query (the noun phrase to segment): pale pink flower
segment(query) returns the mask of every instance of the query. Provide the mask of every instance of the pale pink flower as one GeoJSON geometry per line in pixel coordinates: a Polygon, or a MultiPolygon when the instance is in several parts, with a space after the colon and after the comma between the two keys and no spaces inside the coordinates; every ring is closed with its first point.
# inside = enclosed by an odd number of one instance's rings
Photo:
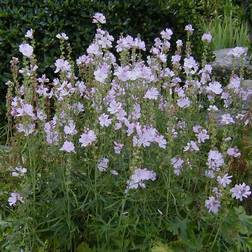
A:
{"type": "Polygon", "coordinates": [[[208,210],[208,212],[212,213],[217,214],[221,205],[220,206],[220,201],[214,197],[212,196],[208,198],[209,199],[205,201],[205,206],[208,210]]]}
{"type": "Polygon", "coordinates": [[[91,22],[96,23],[105,24],[106,23],[106,19],[104,15],[102,13],[98,12],[94,14],[93,17],[93,21],[91,22]]]}
{"type": "Polygon", "coordinates": [[[29,31],[28,29],[25,35],[26,39],[27,38],[33,39],[33,29],[29,29],[29,31]]]}
{"type": "Polygon", "coordinates": [[[65,33],[60,33],[56,35],[56,39],[57,37],[58,39],[67,41],[69,38],[65,33]]]}
{"type": "Polygon", "coordinates": [[[70,71],[71,67],[68,61],[63,59],[57,59],[55,63],[56,68],[55,73],[62,72],[68,72],[70,71]]]}
{"type": "Polygon", "coordinates": [[[230,147],[229,149],[228,147],[227,153],[228,155],[236,158],[236,157],[240,157],[241,155],[241,154],[238,148],[236,147],[230,147]]]}
{"type": "Polygon", "coordinates": [[[26,43],[24,43],[19,46],[19,51],[26,57],[30,58],[33,54],[33,47],[26,43]]]}
{"type": "Polygon", "coordinates": [[[94,75],[96,80],[102,83],[104,83],[108,76],[109,72],[109,66],[106,63],[102,64],[95,72],[94,70],[94,75]]]}
{"type": "Polygon", "coordinates": [[[74,144],[70,141],[65,141],[63,145],[60,149],[62,151],[69,152],[67,153],[74,152],[75,152],[75,148],[74,144]]]}
{"type": "Polygon", "coordinates": [[[188,97],[183,97],[177,100],[177,105],[181,108],[186,108],[190,106],[191,102],[188,97]]]}
{"type": "Polygon", "coordinates": [[[120,154],[122,149],[124,145],[124,144],[114,141],[114,151],[116,154],[120,154]]]}
{"type": "Polygon", "coordinates": [[[97,138],[95,132],[93,130],[87,129],[86,129],[82,135],[80,137],[79,142],[80,142],[82,147],[85,147],[92,144],[92,143],[96,141],[97,138]]]}
{"type": "Polygon", "coordinates": [[[231,176],[230,176],[227,174],[226,173],[223,177],[219,176],[217,177],[217,181],[219,184],[220,185],[224,187],[224,188],[232,182],[231,178],[233,177],[231,176]]]}
{"type": "Polygon", "coordinates": [[[108,159],[104,157],[100,159],[98,163],[97,167],[100,172],[103,172],[107,170],[109,163],[109,159],[108,159]]]}
{"type": "Polygon", "coordinates": [[[64,133],[67,135],[75,135],[77,134],[77,130],[76,130],[74,121],[72,120],[70,120],[67,125],[64,126],[64,133]]]}
{"type": "Polygon", "coordinates": [[[10,195],[9,199],[8,197],[8,202],[10,206],[14,206],[19,202],[23,203],[23,201],[24,203],[23,198],[20,193],[14,192],[13,191],[10,195]]]}
{"type": "Polygon", "coordinates": [[[194,30],[191,24],[189,24],[185,26],[185,31],[190,32],[188,33],[192,33],[194,30]]]}
{"type": "Polygon", "coordinates": [[[232,193],[232,197],[238,200],[243,201],[243,198],[249,198],[247,197],[251,195],[250,187],[244,183],[240,184],[236,184],[230,191],[232,193]]]}
{"type": "Polygon", "coordinates": [[[201,40],[204,42],[210,43],[212,40],[212,35],[208,32],[209,33],[204,33],[202,36],[201,40]]]}
{"type": "Polygon", "coordinates": [[[99,119],[99,123],[101,126],[102,127],[109,127],[107,126],[111,125],[112,121],[113,120],[108,117],[110,116],[104,113],[101,115],[100,115],[98,119],[99,119]]]}
{"type": "Polygon", "coordinates": [[[12,176],[16,177],[23,176],[24,176],[27,171],[27,169],[23,167],[19,166],[17,168],[16,166],[12,172],[12,176]]]}
{"type": "Polygon", "coordinates": [[[223,114],[221,117],[221,121],[219,122],[223,125],[225,125],[234,124],[235,122],[232,116],[228,113],[225,113],[227,114],[223,114]]]}
{"type": "Polygon", "coordinates": [[[247,52],[246,48],[242,47],[236,47],[232,49],[229,53],[229,55],[231,55],[235,58],[241,58],[239,57],[243,56],[247,54],[247,52]]]}
{"type": "Polygon", "coordinates": [[[175,176],[176,175],[178,176],[181,172],[184,162],[184,160],[180,159],[182,158],[175,156],[177,157],[173,157],[171,160],[171,163],[174,169],[175,176]]]}
{"type": "Polygon", "coordinates": [[[142,168],[135,169],[133,173],[127,182],[127,186],[125,191],[126,193],[131,189],[144,188],[146,187],[145,182],[149,180],[154,181],[156,180],[156,174],[154,171],[146,169],[147,168],[140,169],[142,168]]]}
{"type": "Polygon", "coordinates": [[[207,88],[206,88],[209,93],[212,93],[218,95],[222,93],[223,91],[222,86],[219,82],[215,81],[210,83],[209,84],[207,88]]]}
{"type": "Polygon", "coordinates": [[[157,100],[159,95],[159,90],[158,92],[157,88],[152,88],[148,89],[144,97],[146,99],[153,100],[157,100]]]}

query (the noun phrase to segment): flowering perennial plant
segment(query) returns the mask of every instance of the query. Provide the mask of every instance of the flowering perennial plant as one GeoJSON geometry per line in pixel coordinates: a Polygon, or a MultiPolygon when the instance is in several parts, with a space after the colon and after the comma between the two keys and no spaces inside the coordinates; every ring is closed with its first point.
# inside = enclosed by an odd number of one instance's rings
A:
{"type": "MultiPolygon", "coordinates": [[[[10,147],[9,165],[16,182],[7,202],[12,209],[10,215],[25,220],[25,214],[34,218],[28,222],[18,222],[7,231],[9,240],[5,245],[9,248],[15,248],[18,237],[22,240],[20,247],[26,251],[37,251],[38,245],[48,252],[54,242],[65,251],[72,249],[83,241],[91,242],[90,246],[97,247],[101,246],[101,239],[106,238],[105,246],[119,247],[112,235],[118,233],[122,242],[119,251],[128,251],[134,247],[139,237],[135,232],[145,222],[151,227],[151,222],[159,223],[156,236],[167,241],[184,240],[182,246],[188,246],[194,251],[216,251],[211,249],[222,246],[216,242],[222,239],[219,232],[221,223],[217,218],[222,218],[240,201],[247,201],[251,195],[249,181],[241,181],[242,175],[233,174],[231,167],[233,160],[241,159],[242,151],[238,149],[241,139],[240,129],[249,125],[249,112],[243,109],[244,92],[241,87],[242,77],[233,74],[226,86],[215,79],[211,65],[206,63],[204,54],[202,62],[196,61],[192,54],[190,38],[195,30],[190,24],[186,26],[187,41],[177,40],[175,54],[171,49],[173,31],[168,28],[162,31],[149,52],[140,37],[134,38],[129,35],[121,36],[117,41],[101,26],[107,22],[103,13],[96,13],[93,17],[93,21],[97,26],[95,37],[85,53],[75,60],[71,59],[71,48],[68,37],[64,32],[57,35],[60,45],[61,54],[53,66],[54,77],[39,74],[35,44],[36,31],[31,30],[27,31],[24,42],[18,47],[22,57],[21,63],[15,58],[12,62],[13,79],[8,82],[7,104],[9,128],[8,142],[10,147]],[[182,222],[189,228],[190,222],[195,224],[194,239],[204,229],[218,229],[216,236],[211,234],[201,235],[197,249],[186,242],[185,234],[180,233],[182,222]],[[54,237],[53,243],[49,231],[45,236],[46,230],[51,230],[54,237]],[[124,241],[126,237],[131,237],[128,243],[124,241]],[[115,226],[121,230],[115,233],[115,226]],[[195,213],[189,218],[189,212],[195,213]],[[220,121],[218,114],[221,110],[220,121]],[[104,233],[97,233],[102,229],[104,233]]],[[[206,33],[202,36],[203,46],[207,47],[213,38],[210,33],[206,33]]],[[[145,251],[150,248],[153,238],[146,235],[141,242],[148,244],[145,251]]],[[[239,48],[233,52],[235,58],[245,53],[239,48]]]]}

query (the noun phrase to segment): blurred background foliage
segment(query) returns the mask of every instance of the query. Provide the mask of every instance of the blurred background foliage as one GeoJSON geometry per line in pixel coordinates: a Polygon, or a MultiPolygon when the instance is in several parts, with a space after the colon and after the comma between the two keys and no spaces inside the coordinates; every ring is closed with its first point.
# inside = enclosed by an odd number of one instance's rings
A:
{"type": "MultiPolygon", "coordinates": [[[[238,28],[241,24],[244,25],[242,39],[247,36],[246,19],[251,26],[252,18],[252,1],[248,0],[241,1],[221,0],[130,0],[123,1],[121,0],[42,0],[38,1],[16,0],[1,0],[0,5],[0,115],[0,125],[3,120],[5,113],[4,103],[6,90],[5,83],[10,77],[9,62],[12,56],[18,56],[18,46],[21,42],[27,29],[32,28],[35,32],[35,36],[37,43],[35,52],[39,60],[39,66],[41,71],[50,74],[55,57],[59,56],[58,42],[55,38],[56,34],[60,32],[65,32],[70,38],[74,57],[83,54],[88,45],[91,41],[95,32],[95,26],[91,21],[91,17],[93,13],[98,11],[104,13],[107,18],[107,23],[105,27],[115,38],[119,37],[121,33],[127,33],[134,36],[141,34],[142,39],[146,40],[147,47],[150,47],[154,39],[162,29],[169,27],[173,29],[175,34],[174,39],[185,37],[184,26],[190,22],[195,28],[196,32],[193,38],[194,46],[193,50],[196,57],[200,55],[201,51],[201,43],[198,43],[203,29],[208,29],[217,34],[222,34],[223,30],[218,29],[225,27],[221,24],[225,18],[230,22],[235,18],[238,28]],[[231,21],[225,15],[231,7],[232,14],[231,21]],[[211,24],[209,27],[205,24],[211,24]]],[[[218,40],[219,44],[223,42],[218,40]]],[[[242,36],[238,34],[235,36],[242,36]]]]}

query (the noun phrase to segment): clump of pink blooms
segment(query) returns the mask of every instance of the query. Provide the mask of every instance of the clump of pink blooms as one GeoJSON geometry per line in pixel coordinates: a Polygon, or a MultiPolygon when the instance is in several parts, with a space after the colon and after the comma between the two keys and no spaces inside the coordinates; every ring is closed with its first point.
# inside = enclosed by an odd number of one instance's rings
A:
{"type": "MultiPolygon", "coordinates": [[[[117,40],[101,27],[107,22],[103,13],[94,13],[93,22],[97,27],[95,37],[83,55],[79,56],[75,63],[63,53],[54,63],[55,78],[50,79],[45,75],[37,76],[37,68],[33,46],[28,40],[34,40],[33,29],[28,30],[25,36],[25,40],[19,47],[19,51],[25,59],[24,67],[18,71],[25,81],[15,88],[16,92],[11,99],[10,115],[14,121],[15,133],[24,139],[41,136],[46,146],[57,149],[63,155],[82,155],[82,153],[96,153],[89,158],[94,161],[94,169],[105,173],[111,166],[110,173],[115,176],[120,175],[119,167],[113,167],[113,159],[120,158],[127,152],[133,153],[127,165],[129,177],[124,181],[126,194],[132,190],[154,185],[148,182],[160,179],[157,166],[162,163],[166,171],[172,171],[175,179],[184,174],[189,173],[199,165],[195,160],[199,157],[203,160],[199,175],[205,177],[206,183],[214,185],[211,196],[205,200],[205,206],[210,213],[217,214],[221,208],[222,193],[226,190],[232,198],[242,201],[251,195],[250,186],[244,183],[232,185],[232,177],[228,170],[228,161],[233,158],[239,158],[241,154],[238,148],[225,140],[232,132],[230,127],[243,127],[247,111],[237,111],[234,102],[238,97],[242,101],[244,93],[240,85],[240,76],[232,75],[227,86],[212,78],[212,65],[200,63],[192,56],[189,40],[195,30],[190,23],[184,28],[188,36],[188,41],[177,40],[175,55],[171,49],[172,30],[168,28],[160,32],[160,37],[155,38],[153,46],[148,53],[145,44],[141,37],[122,36],[117,40]],[[147,163],[140,157],[145,150],[156,161],[156,167],[147,163]],[[225,144],[221,149],[216,142],[216,131],[225,129],[220,143],[225,144]],[[209,119],[197,122],[194,118],[195,113],[207,113],[209,119]],[[104,154],[95,152],[103,145],[109,146],[110,152],[104,154]],[[219,121],[215,115],[220,108],[225,109],[219,121]],[[54,113],[48,114],[48,109],[54,105],[54,113]],[[186,45],[186,56],[182,53],[183,45],[186,45]],[[202,99],[209,103],[204,107],[201,103],[202,99]],[[146,58],[141,55],[143,51],[148,54],[146,58]],[[138,167],[153,167],[152,170],[138,167]],[[118,57],[113,53],[114,49],[118,52],[118,57]]],[[[10,206],[25,202],[20,193],[12,192],[8,200],[10,206]]],[[[12,176],[24,177],[28,169],[18,166],[12,170],[12,176]]],[[[202,35],[203,44],[207,47],[213,38],[209,32],[202,35]]],[[[243,57],[246,52],[237,46],[232,52],[233,57],[243,57]]],[[[69,37],[64,33],[59,33],[57,37],[63,45],[69,43],[69,37]]]]}

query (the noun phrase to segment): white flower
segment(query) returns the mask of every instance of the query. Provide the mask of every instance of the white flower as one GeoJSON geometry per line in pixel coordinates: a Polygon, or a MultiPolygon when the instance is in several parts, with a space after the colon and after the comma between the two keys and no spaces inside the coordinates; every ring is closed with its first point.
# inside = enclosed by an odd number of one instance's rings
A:
{"type": "Polygon", "coordinates": [[[104,157],[103,159],[102,157],[98,163],[97,167],[100,172],[103,172],[107,170],[109,162],[109,159],[108,159],[104,157]]]}
{"type": "Polygon", "coordinates": [[[31,29],[27,31],[25,35],[26,39],[27,38],[33,39],[33,30],[31,29]]]}
{"type": "Polygon", "coordinates": [[[23,167],[19,166],[17,167],[15,167],[13,173],[12,171],[12,176],[16,177],[20,176],[24,176],[24,175],[27,171],[27,169],[23,167]]]}
{"type": "Polygon", "coordinates": [[[24,43],[19,46],[19,51],[25,56],[29,58],[32,56],[33,52],[33,47],[26,43],[24,43]]]}
{"type": "Polygon", "coordinates": [[[217,183],[218,181],[219,185],[223,186],[224,188],[231,183],[232,179],[231,181],[232,176],[230,176],[227,174],[226,174],[222,177],[218,176],[217,179],[217,183]]]}
{"type": "Polygon", "coordinates": [[[56,35],[56,38],[63,40],[65,40],[65,41],[69,39],[69,37],[64,33],[60,33],[56,35]]]}
{"type": "Polygon", "coordinates": [[[93,17],[93,21],[91,22],[95,23],[99,23],[104,24],[106,23],[106,19],[104,15],[102,13],[96,12],[98,13],[95,13],[93,17]]]}
{"type": "Polygon", "coordinates": [[[220,206],[220,201],[214,197],[212,196],[208,198],[209,199],[205,201],[205,206],[208,210],[208,212],[213,212],[211,213],[217,214],[219,210],[220,206]]]}
{"type": "Polygon", "coordinates": [[[232,193],[232,197],[238,200],[243,201],[243,198],[246,198],[251,195],[250,187],[244,183],[242,184],[237,184],[229,191],[232,193]]]}

